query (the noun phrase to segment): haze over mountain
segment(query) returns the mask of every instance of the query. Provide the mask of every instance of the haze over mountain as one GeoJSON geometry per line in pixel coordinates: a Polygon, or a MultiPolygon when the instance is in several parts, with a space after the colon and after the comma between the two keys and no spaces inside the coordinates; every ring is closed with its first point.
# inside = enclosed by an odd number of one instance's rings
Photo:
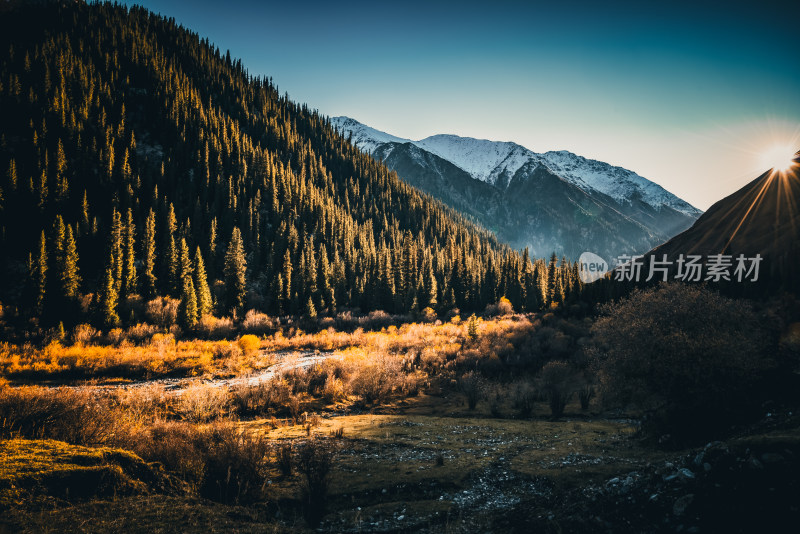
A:
{"type": "Polygon", "coordinates": [[[352,143],[393,169],[407,182],[439,198],[449,205],[470,215],[515,248],[530,247],[535,256],[545,256],[553,251],[576,259],[583,251],[590,250],[612,260],[622,254],[642,253],[689,227],[702,212],[658,185],[629,170],[585,158],[566,151],[536,153],[516,143],[482,140],[451,135],[436,135],[417,141],[402,138],[374,129],[348,117],[334,117],[332,122],[352,143]]]}

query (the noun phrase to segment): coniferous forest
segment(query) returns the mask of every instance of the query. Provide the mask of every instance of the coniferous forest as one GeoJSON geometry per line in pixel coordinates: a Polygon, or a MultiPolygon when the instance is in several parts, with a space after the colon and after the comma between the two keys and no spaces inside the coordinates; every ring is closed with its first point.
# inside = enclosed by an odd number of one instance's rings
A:
{"type": "Polygon", "coordinates": [[[0,102],[3,118],[0,160],[3,169],[0,232],[2,243],[2,302],[18,305],[20,315],[41,317],[44,324],[90,320],[103,328],[133,321],[129,299],[167,296],[181,300],[182,325],[190,328],[203,313],[229,314],[251,308],[278,315],[316,314],[342,308],[413,314],[424,308],[478,310],[506,295],[516,309],[537,310],[553,301],[562,302],[580,291],[574,265],[552,258],[549,264],[509,250],[488,232],[407,184],[344,140],[317,111],[291,101],[270,79],[250,76],[241,63],[178,24],[140,9],[109,5],[54,5],[17,10],[2,17],[0,102]]]}

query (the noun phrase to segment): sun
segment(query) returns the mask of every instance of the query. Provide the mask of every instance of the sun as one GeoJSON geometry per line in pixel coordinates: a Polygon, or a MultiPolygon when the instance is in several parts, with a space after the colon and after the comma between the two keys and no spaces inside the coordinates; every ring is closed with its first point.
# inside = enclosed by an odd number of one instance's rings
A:
{"type": "Polygon", "coordinates": [[[762,164],[772,170],[778,172],[785,172],[789,170],[798,163],[794,162],[795,153],[795,149],[788,146],[778,145],[770,148],[763,152],[762,157],[762,164]]]}

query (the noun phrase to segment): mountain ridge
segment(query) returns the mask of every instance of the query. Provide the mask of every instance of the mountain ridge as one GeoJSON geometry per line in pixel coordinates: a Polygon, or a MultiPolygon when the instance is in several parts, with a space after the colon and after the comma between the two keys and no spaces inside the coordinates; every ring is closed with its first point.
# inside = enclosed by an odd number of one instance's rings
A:
{"type": "Polygon", "coordinates": [[[515,248],[529,247],[540,257],[554,252],[575,258],[588,249],[614,259],[622,254],[643,253],[689,227],[701,211],[632,171],[562,151],[538,154],[514,142],[467,138],[448,134],[438,134],[416,141],[395,136],[367,126],[350,117],[333,117],[330,122],[356,146],[386,164],[411,184],[439,198],[452,207],[468,214],[515,248]],[[544,197],[532,197],[520,184],[543,178],[550,174],[558,178],[542,189],[554,196],[551,203],[544,197]],[[546,173],[536,173],[539,167],[546,169],[546,173]],[[526,205],[516,197],[526,198],[526,205]]]}

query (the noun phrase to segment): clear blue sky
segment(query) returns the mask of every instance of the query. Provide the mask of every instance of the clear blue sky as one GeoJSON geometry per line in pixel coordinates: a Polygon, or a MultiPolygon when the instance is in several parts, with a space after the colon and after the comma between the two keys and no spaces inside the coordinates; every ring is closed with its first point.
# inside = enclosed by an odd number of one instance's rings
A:
{"type": "Polygon", "coordinates": [[[703,209],[766,170],[761,154],[777,144],[800,149],[800,2],[673,2],[550,1],[546,3],[476,2],[303,2],[144,0],[133,2],[170,17],[241,59],[251,73],[271,76],[282,91],[329,116],[345,115],[398,136],[419,139],[439,132],[517,142],[535,151],[563,149],[635,170],[703,209]]]}

